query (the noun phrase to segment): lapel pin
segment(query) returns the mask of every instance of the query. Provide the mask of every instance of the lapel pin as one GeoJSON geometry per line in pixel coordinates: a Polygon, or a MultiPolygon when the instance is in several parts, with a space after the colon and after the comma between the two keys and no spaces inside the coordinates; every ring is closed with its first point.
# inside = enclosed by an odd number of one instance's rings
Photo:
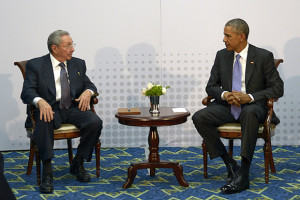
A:
{"type": "Polygon", "coordinates": [[[78,72],[78,75],[80,75],[80,72],[78,72]]]}

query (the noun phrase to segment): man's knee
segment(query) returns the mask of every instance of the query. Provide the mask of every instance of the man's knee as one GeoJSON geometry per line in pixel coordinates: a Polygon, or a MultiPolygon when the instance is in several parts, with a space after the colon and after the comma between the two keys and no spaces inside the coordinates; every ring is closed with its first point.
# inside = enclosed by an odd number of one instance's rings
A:
{"type": "Polygon", "coordinates": [[[245,106],[242,110],[241,114],[241,118],[245,117],[249,118],[247,117],[256,117],[258,112],[258,108],[255,106],[245,106]]]}
{"type": "Polygon", "coordinates": [[[59,128],[61,124],[57,125],[58,126],[57,128],[54,124],[54,121],[53,120],[49,122],[46,122],[43,120],[38,119],[35,124],[35,128],[34,132],[38,131],[39,129],[39,134],[50,133],[51,133],[55,130],[53,129],[57,129],[59,128]],[[41,132],[43,133],[40,133],[41,132]]]}
{"type": "Polygon", "coordinates": [[[256,108],[253,106],[245,106],[242,110],[242,112],[246,114],[250,114],[255,113],[256,108]]]}
{"type": "Polygon", "coordinates": [[[194,124],[198,124],[202,122],[204,120],[205,116],[202,111],[203,110],[200,110],[195,113],[194,114],[192,117],[192,120],[194,124]]]}
{"type": "Polygon", "coordinates": [[[103,123],[99,116],[95,115],[94,116],[90,121],[89,119],[87,127],[93,128],[97,130],[102,130],[103,124],[103,123]]]}

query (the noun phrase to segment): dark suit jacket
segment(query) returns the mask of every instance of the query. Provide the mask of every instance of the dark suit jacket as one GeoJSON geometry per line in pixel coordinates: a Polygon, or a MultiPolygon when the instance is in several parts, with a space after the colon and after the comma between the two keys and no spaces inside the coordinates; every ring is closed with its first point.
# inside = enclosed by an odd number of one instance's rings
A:
{"type": "Polygon", "coordinates": [[[0,190],[1,200],[14,200],[16,199],[4,175],[4,160],[3,156],[0,151],[0,190]]]}
{"type": "MultiPolygon", "coordinates": [[[[246,88],[246,93],[252,95],[255,101],[253,102],[262,106],[266,106],[267,100],[270,98],[278,98],[283,96],[283,82],[279,75],[274,63],[274,59],[272,53],[268,51],[254,46],[249,44],[246,66],[245,82],[246,88]]],[[[212,68],[211,73],[206,89],[207,94],[214,97],[217,102],[225,105],[229,104],[225,101],[220,98],[223,91],[232,91],[232,72],[233,68],[234,52],[224,49],[217,52],[214,64],[212,68]]]]}
{"type": "MultiPolygon", "coordinates": [[[[46,55],[38,58],[35,58],[27,62],[26,69],[26,74],[21,95],[21,98],[25,104],[31,104],[35,97],[40,97],[47,101],[52,107],[56,100],[56,90],[55,86],[53,69],[50,57],[50,53],[46,55]]],[[[96,93],[97,91],[96,87],[90,80],[86,74],[86,68],[85,61],[78,58],[73,57],[67,61],[67,67],[70,84],[70,88],[72,100],[74,100],[80,96],[84,90],[89,89],[96,93]]]]}

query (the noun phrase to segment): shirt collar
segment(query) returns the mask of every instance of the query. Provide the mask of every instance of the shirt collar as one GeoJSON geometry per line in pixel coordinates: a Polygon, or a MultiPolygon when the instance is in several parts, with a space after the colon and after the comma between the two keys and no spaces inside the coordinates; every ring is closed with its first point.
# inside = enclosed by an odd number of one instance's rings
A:
{"type": "MultiPolygon", "coordinates": [[[[59,62],[50,52],[50,57],[52,64],[53,68],[55,68],[62,62],[59,62]]],[[[64,63],[66,67],[67,65],[65,64],[67,64],[66,60],[64,63]]]]}
{"type": "Polygon", "coordinates": [[[248,42],[246,46],[240,53],[234,52],[234,56],[235,58],[238,53],[245,61],[247,58],[248,51],[249,47],[249,45],[248,42]]]}

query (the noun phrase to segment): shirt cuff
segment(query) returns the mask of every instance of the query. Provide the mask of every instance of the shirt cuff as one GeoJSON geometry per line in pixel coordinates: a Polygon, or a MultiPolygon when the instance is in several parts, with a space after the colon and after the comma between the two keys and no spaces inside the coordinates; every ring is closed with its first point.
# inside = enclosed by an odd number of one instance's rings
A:
{"type": "Polygon", "coordinates": [[[91,89],[87,89],[92,93],[92,97],[94,94],[94,93],[91,89]]]}
{"type": "Polygon", "coordinates": [[[35,97],[33,100],[32,104],[35,106],[36,106],[37,109],[38,107],[38,106],[37,102],[43,98],[40,97],[35,97]]]}
{"type": "Polygon", "coordinates": [[[253,103],[254,101],[254,99],[252,95],[251,94],[247,94],[250,96],[251,100],[249,103],[253,103]]]}
{"type": "Polygon", "coordinates": [[[222,100],[226,100],[224,96],[224,93],[228,91],[224,91],[223,93],[222,91],[221,98],[222,100]]]}

